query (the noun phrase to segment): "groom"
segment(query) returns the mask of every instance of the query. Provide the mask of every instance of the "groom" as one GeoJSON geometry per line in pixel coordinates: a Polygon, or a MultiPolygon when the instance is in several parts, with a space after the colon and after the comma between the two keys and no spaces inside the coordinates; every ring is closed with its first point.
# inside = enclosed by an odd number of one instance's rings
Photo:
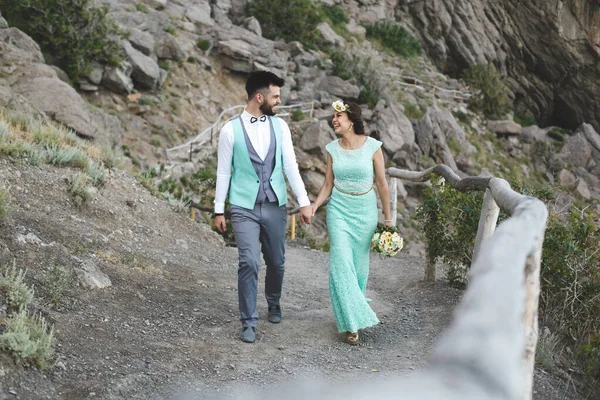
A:
{"type": "Polygon", "coordinates": [[[303,223],[310,223],[312,218],[309,200],[298,169],[289,128],[285,121],[275,116],[275,109],[281,102],[280,89],[284,84],[283,80],[271,72],[261,71],[251,74],[246,82],[247,106],[241,114],[229,120],[220,131],[219,141],[214,224],[220,232],[225,232],[224,204],[228,193],[231,206],[231,219],[239,254],[238,277],[238,293],[240,316],[242,324],[241,340],[250,343],[255,341],[255,332],[258,320],[257,303],[258,272],[261,250],[266,264],[265,294],[268,305],[268,321],[278,324],[282,318],[280,302],[284,272],[287,192],[283,172],[287,178],[300,206],[300,218],[303,223]]]}

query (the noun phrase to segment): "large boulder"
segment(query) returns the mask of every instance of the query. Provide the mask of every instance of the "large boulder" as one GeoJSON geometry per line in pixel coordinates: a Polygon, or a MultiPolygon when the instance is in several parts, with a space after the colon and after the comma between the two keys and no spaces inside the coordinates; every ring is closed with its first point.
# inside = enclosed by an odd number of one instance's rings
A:
{"type": "Polygon", "coordinates": [[[344,47],[346,44],[346,40],[335,32],[326,22],[322,22],[317,25],[317,30],[321,35],[325,44],[332,46],[344,47]]]}
{"type": "Polygon", "coordinates": [[[0,29],[4,29],[8,28],[8,24],[6,20],[1,16],[1,12],[0,14],[0,29]]]}
{"type": "Polygon", "coordinates": [[[154,36],[148,32],[142,31],[138,29],[134,28],[130,28],[128,38],[127,38],[133,47],[148,56],[154,55],[156,43],[154,36]]]}
{"type": "Polygon", "coordinates": [[[156,61],[137,50],[127,41],[123,41],[123,47],[128,58],[132,66],[132,72],[131,76],[134,82],[139,88],[144,89],[152,90],[159,86],[160,78],[160,69],[156,61]]]}
{"type": "Polygon", "coordinates": [[[360,94],[360,90],[358,86],[351,80],[343,80],[342,78],[335,76],[326,76],[321,83],[320,87],[324,91],[334,96],[339,98],[356,100],[360,94]]]}
{"type": "Polygon", "coordinates": [[[113,92],[118,94],[127,95],[133,92],[134,88],[133,82],[131,78],[132,68],[128,62],[121,62],[121,65],[117,67],[108,66],[106,67],[102,76],[102,85],[113,92]]]}
{"type": "Polygon", "coordinates": [[[193,5],[187,9],[184,16],[192,22],[201,26],[211,27],[216,23],[211,17],[211,8],[208,0],[205,0],[193,5]]]}
{"type": "Polygon", "coordinates": [[[39,63],[43,63],[45,62],[39,45],[29,36],[17,28],[0,29],[0,41],[10,44],[12,48],[11,51],[18,53],[18,58],[29,61],[39,63]]]}
{"type": "Polygon", "coordinates": [[[396,105],[392,104],[390,106],[379,111],[377,116],[376,129],[380,138],[383,143],[383,147],[386,152],[391,155],[395,154],[403,148],[408,149],[415,141],[415,134],[412,123],[396,105]]]}
{"type": "Polygon", "coordinates": [[[569,137],[568,138],[560,153],[560,156],[565,163],[570,166],[581,167],[586,168],[590,160],[592,152],[592,147],[581,132],[569,137]]]}
{"type": "Polygon", "coordinates": [[[487,123],[487,128],[491,131],[499,135],[509,136],[516,135],[522,135],[522,126],[512,120],[489,120],[487,123]]]}
{"type": "Polygon", "coordinates": [[[442,163],[448,166],[458,173],[459,169],[456,163],[453,155],[448,145],[448,139],[455,131],[451,128],[453,125],[451,121],[457,122],[444,117],[446,116],[436,108],[429,108],[421,120],[418,121],[415,131],[416,142],[422,151],[424,155],[431,157],[438,163],[442,163]]]}
{"type": "Polygon", "coordinates": [[[317,156],[322,160],[326,160],[326,153],[325,146],[336,138],[333,130],[326,121],[320,120],[322,121],[312,121],[307,125],[302,134],[298,147],[305,152],[317,156]]]}
{"type": "Polygon", "coordinates": [[[286,74],[289,55],[288,51],[276,50],[275,46],[275,42],[264,38],[244,28],[230,24],[225,24],[213,27],[217,38],[216,50],[223,65],[227,68],[233,71],[246,73],[261,69],[267,69],[281,76],[286,74]]]}
{"type": "MultiPolygon", "coordinates": [[[[20,94],[36,107],[57,121],[71,128],[79,134],[88,138],[100,140],[106,139],[110,131],[107,127],[104,118],[99,118],[91,112],[88,105],[72,87],[55,77],[47,77],[43,76],[30,79],[22,79],[12,86],[13,92],[20,94]]],[[[106,120],[117,119],[106,115],[106,120]]],[[[117,124],[112,121],[114,129],[117,124]]]]}

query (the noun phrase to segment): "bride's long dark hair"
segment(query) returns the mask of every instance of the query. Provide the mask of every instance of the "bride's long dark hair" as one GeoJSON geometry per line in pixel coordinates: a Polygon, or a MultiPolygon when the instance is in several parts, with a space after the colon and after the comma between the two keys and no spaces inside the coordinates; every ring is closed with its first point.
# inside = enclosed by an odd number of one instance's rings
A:
{"type": "Polygon", "coordinates": [[[355,133],[360,135],[364,135],[365,133],[364,123],[361,115],[362,111],[359,105],[353,102],[349,101],[344,103],[349,106],[350,110],[351,111],[347,112],[348,118],[353,124],[353,128],[355,133]]]}

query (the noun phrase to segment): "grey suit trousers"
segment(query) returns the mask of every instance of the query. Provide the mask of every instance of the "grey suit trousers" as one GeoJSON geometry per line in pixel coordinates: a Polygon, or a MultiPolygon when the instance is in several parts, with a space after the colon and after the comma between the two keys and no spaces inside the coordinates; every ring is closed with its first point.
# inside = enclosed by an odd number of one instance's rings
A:
{"type": "Polygon", "coordinates": [[[285,260],[285,236],[287,220],[287,214],[285,206],[279,206],[277,202],[268,202],[264,203],[256,203],[253,210],[231,206],[231,221],[235,235],[239,258],[238,271],[238,290],[240,317],[243,327],[256,326],[258,322],[257,301],[258,270],[260,263],[260,257],[261,249],[266,266],[265,293],[266,299],[269,306],[279,305],[281,295],[285,260]]]}

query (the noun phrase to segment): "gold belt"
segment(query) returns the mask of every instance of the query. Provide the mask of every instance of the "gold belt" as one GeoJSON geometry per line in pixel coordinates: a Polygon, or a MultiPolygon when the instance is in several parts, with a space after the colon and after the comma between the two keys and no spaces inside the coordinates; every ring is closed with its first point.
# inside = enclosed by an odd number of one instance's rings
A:
{"type": "Polygon", "coordinates": [[[358,196],[366,194],[370,192],[373,188],[372,185],[368,190],[361,192],[350,192],[342,190],[338,187],[334,185],[335,189],[342,193],[354,196],[358,196]]]}

